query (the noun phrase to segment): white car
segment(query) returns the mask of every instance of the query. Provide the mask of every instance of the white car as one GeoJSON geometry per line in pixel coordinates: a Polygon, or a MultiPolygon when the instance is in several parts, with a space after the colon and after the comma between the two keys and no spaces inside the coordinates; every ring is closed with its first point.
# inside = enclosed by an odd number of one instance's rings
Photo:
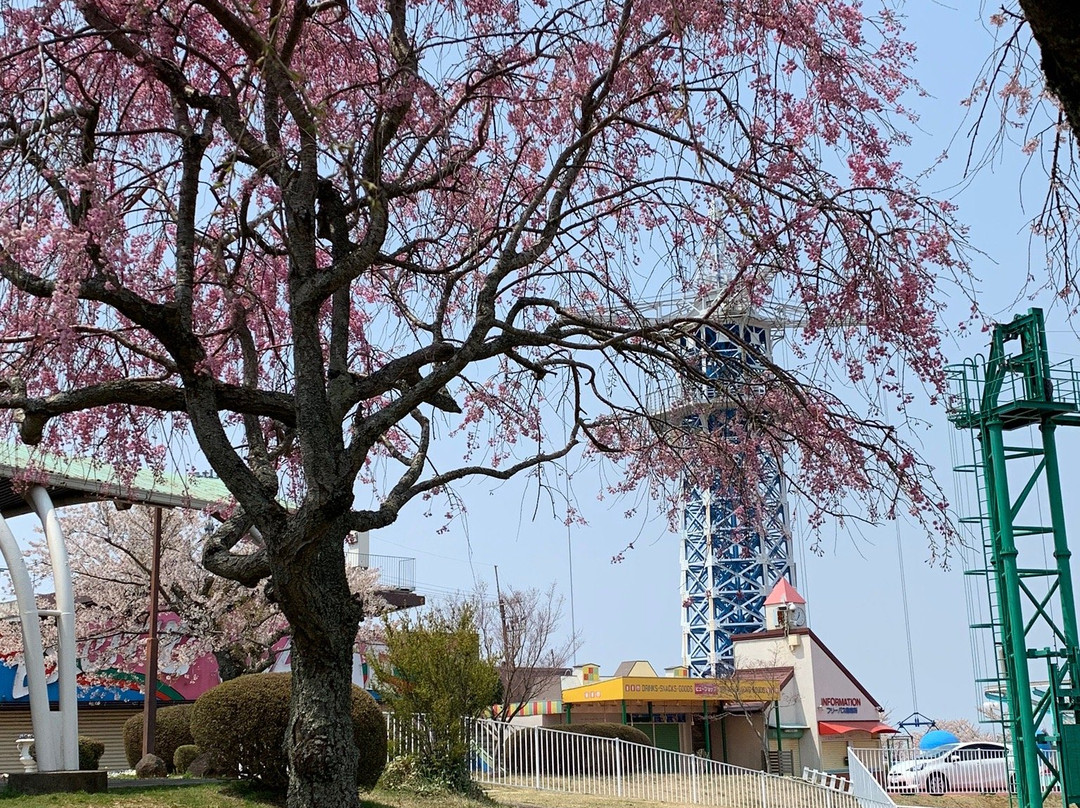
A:
{"type": "Polygon", "coordinates": [[[1010,780],[1006,746],[990,742],[967,742],[945,745],[922,752],[914,759],[895,764],[888,770],[887,787],[890,791],[912,792],[925,791],[933,795],[941,795],[947,792],[995,792],[1008,790],[1010,780]]]}

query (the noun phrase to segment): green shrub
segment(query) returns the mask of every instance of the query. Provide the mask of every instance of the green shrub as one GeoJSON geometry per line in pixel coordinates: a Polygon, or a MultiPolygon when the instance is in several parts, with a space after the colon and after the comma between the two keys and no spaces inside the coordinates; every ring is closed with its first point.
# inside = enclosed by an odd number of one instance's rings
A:
{"type": "Polygon", "coordinates": [[[427,762],[417,755],[400,755],[388,762],[378,783],[380,788],[391,791],[402,791],[429,797],[450,794],[471,797],[479,801],[485,801],[484,791],[472,780],[467,762],[450,770],[444,765],[427,762]]]}
{"type": "MultiPolygon", "coordinates": [[[[181,746],[194,743],[190,727],[193,705],[187,704],[164,707],[156,709],[154,753],[165,761],[169,772],[173,771],[173,760],[176,749],[181,746]]],[[[140,713],[128,719],[124,726],[124,737],[125,753],[129,766],[134,767],[142,757],[143,714],[140,713]]]]}
{"type": "MultiPolygon", "coordinates": [[[[288,784],[287,758],[284,743],[288,722],[291,691],[291,673],[264,673],[238,677],[223,683],[205,693],[196,701],[191,727],[195,742],[201,749],[216,754],[216,761],[225,773],[251,779],[269,790],[285,792],[288,784]]],[[[357,786],[367,789],[374,787],[386,763],[387,739],[385,721],[378,706],[367,692],[353,685],[351,714],[358,753],[357,786]]]]}
{"type": "Polygon", "coordinates": [[[78,758],[80,770],[94,770],[98,769],[100,759],[104,752],[105,747],[103,742],[93,737],[79,735],[78,740],[78,758]]]}
{"type": "Polygon", "coordinates": [[[202,750],[196,744],[187,744],[177,747],[173,757],[173,764],[175,772],[179,774],[186,774],[189,766],[193,760],[201,754],[202,750]]]}
{"type": "Polygon", "coordinates": [[[512,771],[518,773],[534,773],[538,760],[543,775],[566,776],[585,774],[613,775],[618,772],[626,773],[648,769],[648,748],[654,746],[651,740],[642,730],[619,724],[587,723],[548,727],[543,730],[532,728],[517,731],[505,741],[506,764],[512,771]],[[613,738],[626,742],[615,745],[613,738]]]}
{"type": "MultiPolygon", "coordinates": [[[[80,770],[96,770],[104,750],[104,743],[94,737],[79,735],[77,740],[78,744],[78,765],[80,770]]],[[[32,758],[36,761],[36,744],[31,744],[29,752],[32,758]]]]}

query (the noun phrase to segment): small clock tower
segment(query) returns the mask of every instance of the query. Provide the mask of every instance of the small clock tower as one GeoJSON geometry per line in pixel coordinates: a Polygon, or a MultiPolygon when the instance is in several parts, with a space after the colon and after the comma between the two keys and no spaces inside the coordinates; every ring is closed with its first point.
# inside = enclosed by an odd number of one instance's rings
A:
{"type": "Polygon", "coordinates": [[[800,628],[807,626],[807,618],[806,601],[796,589],[786,578],[781,578],[764,601],[766,630],[772,630],[800,628]]]}

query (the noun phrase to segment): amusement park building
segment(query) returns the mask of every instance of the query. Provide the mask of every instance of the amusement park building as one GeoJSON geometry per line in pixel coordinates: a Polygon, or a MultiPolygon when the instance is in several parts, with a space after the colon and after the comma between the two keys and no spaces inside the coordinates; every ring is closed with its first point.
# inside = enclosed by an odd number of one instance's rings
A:
{"type": "Polygon", "coordinates": [[[685,666],[670,667],[659,677],[647,661],[623,662],[611,677],[602,677],[596,664],[576,665],[571,675],[553,680],[547,692],[524,708],[521,723],[551,725],[563,723],[616,722],[635,726],[645,732],[659,747],[686,753],[691,752],[743,767],[797,773],[806,767],[837,773],[847,772],[848,747],[878,747],[882,738],[897,731],[884,722],[882,706],[805,623],[805,601],[785,579],[780,581],[765,602],[766,630],[733,637],[735,666],[731,675],[719,678],[692,678],[685,666]]]}

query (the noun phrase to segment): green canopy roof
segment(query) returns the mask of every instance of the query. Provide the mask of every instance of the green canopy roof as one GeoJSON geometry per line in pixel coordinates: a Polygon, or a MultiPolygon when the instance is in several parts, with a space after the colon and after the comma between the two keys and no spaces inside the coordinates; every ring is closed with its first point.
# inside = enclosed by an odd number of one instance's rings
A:
{"type": "Polygon", "coordinates": [[[100,500],[113,500],[165,507],[181,507],[201,510],[214,505],[231,503],[232,497],[225,485],[216,478],[184,477],[141,470],[131,475],[109,464],[89,458],[73,458],[29,449],[25,446],[0,443],[0,513],[5,517],[17,516],[28,512],[32,509],[13,485],[13,481],[32,481],[44,486],[57,507],[100,500]]]}

